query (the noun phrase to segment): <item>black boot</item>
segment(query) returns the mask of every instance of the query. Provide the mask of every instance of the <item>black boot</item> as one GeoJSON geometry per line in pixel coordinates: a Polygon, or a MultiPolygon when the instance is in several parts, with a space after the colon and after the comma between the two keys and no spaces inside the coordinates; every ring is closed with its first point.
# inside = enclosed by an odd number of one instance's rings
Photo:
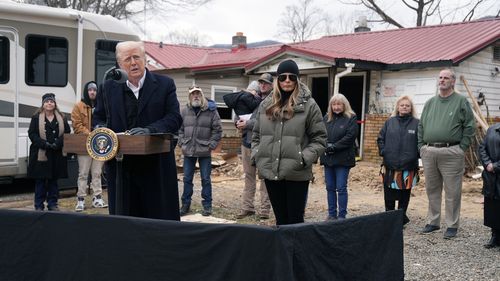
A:
{"type": "Polygon", "coordinates": [[[491,238],[488,242],[488,243],[483,246],[487,249],[488,249],[496,247],[500,245],[499,237],[498,236],[498,232],[494,229],[492,229],[492,234],[491,238]]]}
{"type": "Polygon", "coordinates": [[[180,211],[180,216],[183,216],[189,213],[190,209],[190,205],[188,204],[182,204],[180,211]]]}

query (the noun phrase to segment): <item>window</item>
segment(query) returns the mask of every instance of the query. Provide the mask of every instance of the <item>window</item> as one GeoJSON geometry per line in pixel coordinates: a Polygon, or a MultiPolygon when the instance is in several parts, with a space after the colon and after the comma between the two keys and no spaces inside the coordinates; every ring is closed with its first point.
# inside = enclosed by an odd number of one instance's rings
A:
{"type": "Polygon", "coordinates": [[[227,107],[228,106],[224,103],[223,96],[230,93],[238,91],[236,87],[222,86],[218,86],[214,85],[211,90],[212,94],[211,95],[211,99],[215,101],[217,105],[217,109],[221,119],[232,120],[233,118],[233,110],[227,107]]]}
{"type": "Polygon", "coordinates": [[[500,46],[493,46],[493,60],[498,61],[500,61],[500,46]]]}
{"type": "Polygon", "coordinates": [[[105,72],[112,67],[117,66],[115,51],[116,45],[121,41],[107,40],[97,40],[95,46],[96,50],[95,51],[95,80],[98,84],[102,83],[105,72]]]}
{"type": "Polygon", "coordinates": [[[64,38],[52,37],[36,35],[26,35],[26,73],[25,78],[26,84],[36,86],[56,86],[63,87],[67,85],[68,75],[68,41],[64,38]]]}
{"type": "Polygon", "coordinates": [[[10,60],[9,56],[10,54],[9,50],[10,46],[8,37],[0,36],[0,84],[4,84],[8,83],[9,79],[9,72],[10,60]]]}

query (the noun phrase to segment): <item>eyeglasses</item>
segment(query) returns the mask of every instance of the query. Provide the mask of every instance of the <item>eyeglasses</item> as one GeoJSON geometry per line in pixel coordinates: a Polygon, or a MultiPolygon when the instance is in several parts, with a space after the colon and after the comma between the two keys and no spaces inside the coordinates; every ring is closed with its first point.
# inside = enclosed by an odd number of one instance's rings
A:
{"type": "Polygon", "coordinates": [[[297,75],[293,74],[280,74],[278,77],[278,81],[281,82],[283,82],[287,80],[287,77],[290,81],[294,82],[297,82],[298,78],[297,75]]]}

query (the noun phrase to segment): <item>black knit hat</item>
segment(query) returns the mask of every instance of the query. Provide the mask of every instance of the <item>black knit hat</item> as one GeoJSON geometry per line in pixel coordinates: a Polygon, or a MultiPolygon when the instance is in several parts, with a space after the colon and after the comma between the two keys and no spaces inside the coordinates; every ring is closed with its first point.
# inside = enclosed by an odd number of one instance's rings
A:
{"type": "Polygon", "coordinates": [[[293,60],[289,59],[289,60],[282,61],[279,65],[277,69],[277,75],[279,75],[285,73],[291,73],[296,75],[299,76],[299,69],[297,64],[293,60]]]}
{"type": "Polygon", "coordinates": [[[55,94],[51,93],[47,93],[42,96],[42,103],[43,105],[46,101],[51,100],[55,103],[56,102],[55,98],[55,94]]]}

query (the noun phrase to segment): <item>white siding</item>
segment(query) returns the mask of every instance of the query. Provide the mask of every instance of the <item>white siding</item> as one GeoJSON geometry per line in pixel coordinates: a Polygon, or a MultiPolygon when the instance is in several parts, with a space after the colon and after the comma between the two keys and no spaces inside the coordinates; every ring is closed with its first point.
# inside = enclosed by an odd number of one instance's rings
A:
{"type": "Polygon", "coordinates": [[[187,103],[188,97],[188,87],[189,87],[194,84],[194,79],[192,78],[186,78],[188,73],[184,72],[185,73],[171,73],[166,75],[175,80],[174,81],[177,89],[177,95],[181,108],[187,103]]]}
{"type": "Polygon", "coordinates": [[[401,96],[406,95],[410,96],[415,104],[418,115],[419,115],[426,101],[431,97],[437,93],[437,78],[439,69],[428,69],[408,70],[389,72],[391,71],[372,71],[371,75],[369,99],[369,114],[378,113],[382,114],[391,113],[394,109],[396,100],[401,96]]]}
{"type": "MultiPolygon", "coordinates": [[[[499,108],[500,104],[500,75],[493,76],[492,73],[495,67],[500,67],[500,61],[493,61],[493,48],[491,46],[476,54],[460,64],[455,70],[457,75],[457,82],[456,89],[466,95],[468,94],[460,78],[462,74],[466,80],[470,90],[471,90],[476,98],[481,91],[485,96],[486,102],[488,106],[490,117],[500,117],[500,112],[499,108]]],[[[486,108],[483,104],[481,108],[484,116],[486,117],[486,108]]]]}
{"type": "MultiPolygon", "coordinates": [[[[424,104],[427,100],[438,92],[437,85],[439,72],[442,68],[430,68],[426,69],[422,69],[395,71],[372,71],[371,75],[369,99],[369,113],[390,113],[394,110],[395,101],[402,95],[408,95],[413,98],[419,116],[424,104]]],[[[493,76],[494,67],[500,67],[500,61],[493,61],[493,47],[489,47],[467,59],[457,67],[452,67],[456,74],[457,78],[455,87],[456,91],[467,97],[467,92],[460,78],[463,75],[475,97],[481,92],[485,95],[491,118],[500,116],[500,75],[493,76]]],[[[484,116],[486,116],[486,106],[481,106],[484,116]]]]}

